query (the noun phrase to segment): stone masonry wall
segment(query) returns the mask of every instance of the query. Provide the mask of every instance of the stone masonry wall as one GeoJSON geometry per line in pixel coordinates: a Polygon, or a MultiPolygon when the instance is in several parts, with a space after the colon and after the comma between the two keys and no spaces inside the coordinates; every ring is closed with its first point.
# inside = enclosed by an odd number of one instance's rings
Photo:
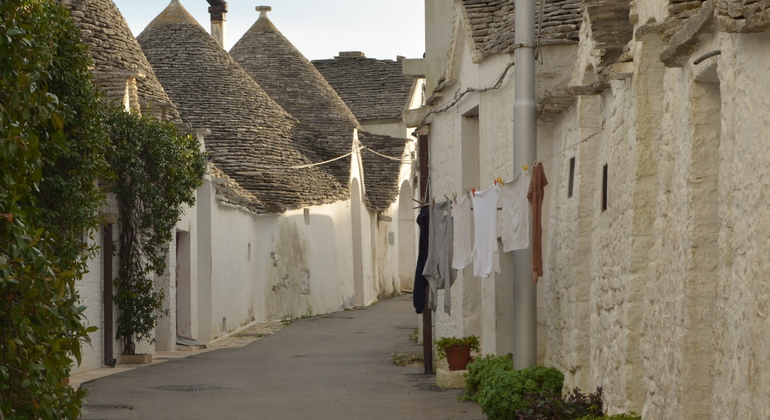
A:
{"type": "Polygon", "coordinates": [[[722,35],[718,70],[722,99],[722,121],[719,169],[720,177],[718,194],[720,226],[719,237],[719,273],[717,283],[717,305],[708,322],[715,322],[715,340],[714,388],[711,400],[711,418],[766,418],[770,408],[770,337],[767,333],[770,313],[770,286],[767,281],[770,271],[770,245],[767,238],[770,225],[770,175],[770,149],[767,144],[770,123],[766,117],[770,111],[770,82],[767,77],[770,60],[767,47],[770,43],[770,33],[740,35],[722,35]]]}

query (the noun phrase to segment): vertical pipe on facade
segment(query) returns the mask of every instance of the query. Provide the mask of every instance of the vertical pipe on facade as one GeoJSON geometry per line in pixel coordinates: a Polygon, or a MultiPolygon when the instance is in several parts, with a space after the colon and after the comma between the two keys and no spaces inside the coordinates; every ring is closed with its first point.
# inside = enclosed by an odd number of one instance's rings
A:
{"type": "MultiPolygon", "coordinates": [[[[423,323],[423,348],[424,374],[433,374],[433,349],[432,312],[429,308],[429,288],[427,285],[425,294],[426,298],[422,319],[423,323]]],[[[420,198],[427,198],[429,171],[429,137],[426,133],[418,136],[418,144],[420,180],[420,198]]]]}
{"type": "Polygon", "coordinates": [[[114,367],[117,360],[113,356],[113,256],[113,224],[109,223],[103,225],[103,252],[103,303],[104,325],[103,329],[104,351],[104,365],[114,367]]]}
{"type": "MultiPolygon", "coordinates": [[[[515,43],[517,47],[515,54],[515,82],[513,160],[513,174],[519,173],[524,165],[532,166],[537,156],[537,112],[535,98],[535,0],[515,0],[515,43]]],[[[520,369],[536,366],[537,360],[537,293],[532,271],[532,248],[514,251],[514,306],[513,343],[514,367],[520,369]]]]}

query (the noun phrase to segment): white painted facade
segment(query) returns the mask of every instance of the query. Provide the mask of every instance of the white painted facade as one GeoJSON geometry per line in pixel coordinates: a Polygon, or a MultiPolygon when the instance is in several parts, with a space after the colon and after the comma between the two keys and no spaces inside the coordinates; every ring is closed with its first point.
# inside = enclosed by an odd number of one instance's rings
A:
{"type": "MultiPolygon", "coordinates": [[[[544,66],[538,65],[538,95],[542,105],[558,87],[580,87],[604,80],[607,85],[589,94],[574,94],[568,106],[552,120],[538,123],[538,158],[543,159],[549,183],[543,208],[545,274],[538,284],[538,362],[559,368],[565,375],[565,390],[577,386],[587,392],[600,385],[605,393],[605,410],[611,414],[635,409],[646,419],[697,419],[766,418],[770,409],[769,336],[767,275],[770,246],[766,239],[770,223],[767,207],[770,127],[765,117],[770,111],[770,33],[760,25],[755,33],[736,33],[722,16],[687,36],[697,16],[684,23],[679,31],[654,30],[654,22],[663,22],[668,17],[667,2],[638,0],[631,8],[633,37],[626,47],[628,58],[601,69],[601,47],[592,38],[598,23],[585,11],[579,45],[543,46],[544,66]],[[608,166],[606,211],[601,209],[604,165],[608,166]],[[695,65],[695,59],[717,49],[722,53],[695,65]],[[573,177],[570,183],[570,160],[574,158],[573,177]]],[[[445,113],[432,115],[423,131],[430,134],[431,184],[435,198],[471,187],[488,187],[495,177],[512,178],[513,73],[498,91],[467,95],[458,105],[445,113]]],[[[510,254],[501,253],[502,273],[482,280],[461,272],[454,286],[452,316],[436,312],[434,336],[479,334],[484,354],[504,354],[512,350],[512,271],[510,254]]],[[[512,58],[502,53],[474,62],[458,10],[460,3],[426,0],[427,74],[428,96],[444,75],[444,93],[432,106],[437,109],[465,88],[489,86],[512,58]]],[[[704,2],[699,13],[715,14],[713,3],[704,2]]],[[[757,15],[747,25],[770,12],[758,7],[757,15]]]]}

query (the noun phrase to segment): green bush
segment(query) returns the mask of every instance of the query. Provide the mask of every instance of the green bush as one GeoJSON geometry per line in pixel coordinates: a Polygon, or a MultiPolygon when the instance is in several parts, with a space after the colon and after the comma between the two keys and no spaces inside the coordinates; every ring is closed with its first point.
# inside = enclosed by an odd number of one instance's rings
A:
{"type": "Polygon", "coordinates": [[[154,290],[153,274],[162,275],[166,269],[166,259],[169,244],[173,237],[174,228],[182,213],[184,204],[193,205],[195,201],[195,190],[202,182],[206,167],[206,158],[197,139],[180,131],[173,123],[123,111],[118,106],[109,107],[107,118],[112,145],[108,154],[108,159],[115,174],[115,182],[111,189],[118,201],[120,212],[119,260],[120,264],[116,286],[115,302],[120,310],[117,322],[116,338],[123,338],[125,354],[135,354],[135,341],[144,340],[152,342],[157,319],[162,315],[163,292],[154,290]]]}
{"type": "Polygon", "coordinates": [[[0,413],[7,419],[79,419],[85,390],[71,388],[67,382],[73,359],[81,361],[81,345],[97,327],[86,327],[75,284],[85,274],[87,259],[95,254],[95,248],[84,244],[84,233],[92,232],[98,223],[96,217],[105,197],[94,181],[107,175],[108,167],[104,156],[108,140],[98,93],[92,84],[89,68],[91,61],[80,39],[80,31],[69,17],[68,9],[49,0],[0,0],[0,413]]]}
{"type": "Polygon", "coordinates": [[[514,418],[515,412],[527,407],[526,394],[542,392],[560,393],[564,379],[563,374],[553,367],[549,368],[538,366],[531,368],[519,370],[514,370],[512,356],[510,355],[496,357],[490,356],[479,358],[469,365],[466,380],[466,390],[463,397],[476,401],[481,406],[482,410],[489,420],[506,420],[514,418]]]}

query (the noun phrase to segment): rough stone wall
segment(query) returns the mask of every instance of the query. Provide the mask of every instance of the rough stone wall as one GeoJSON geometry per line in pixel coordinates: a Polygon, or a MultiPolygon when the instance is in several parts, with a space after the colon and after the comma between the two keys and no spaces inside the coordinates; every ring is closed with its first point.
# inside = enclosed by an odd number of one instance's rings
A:
{"type": "Polygon", "coordinates": [[[770,89],[767,72],[770,62],[767,46],[770,42],[770,33],[744,35],[722,35],[718,70],[722,99],[722,123],[719,166],[720,174],[718,195],[720,224],[719,239],[719,273],[717,283],[717,304],[714,312],[719,318],[708,320],[715,323],[715,352],[714,391],[711,400],[711,418],[765,418],[770,410],[770,374],[770,336],[767,332],[770,309],[770,288],[768,284],[770,247],[767,240],[767,234],[770,223],[770,210],[767,205],[770,188],[770,154],[767,144],[767,135],[770,131],[770,122],[762,116],[770,113],[770,95],[766,94],[770,89]]]}
{"type": "Polygon", "coordinates": [[[547,264],[548,270],[548,280],[544,285],[545,303],[548,319],[548,347],[545,364],[557,366],[565,375],[564,390],[570,390],[575,387],[585,390],[592,389],[590,374],[590,320],[591,258],[592,246],[591,239],[594,214],[599,208],[596,196],[598,166],[597,157],[598,140],[596,136],[601,132],[600,101],[598,96],[584,96],[577,99],[576,106],[564,115],[555,129],[554,143],[563,150],[585,139],[590,139],[571,149],[560,157],[559,169],[551,172],[549,177],[550,193],[553,198],[549,228],[551,232],[547,264]],[[570,168],[570,159],[574,157],[575,162],[572,197],[568,195],[570,168]]]}

